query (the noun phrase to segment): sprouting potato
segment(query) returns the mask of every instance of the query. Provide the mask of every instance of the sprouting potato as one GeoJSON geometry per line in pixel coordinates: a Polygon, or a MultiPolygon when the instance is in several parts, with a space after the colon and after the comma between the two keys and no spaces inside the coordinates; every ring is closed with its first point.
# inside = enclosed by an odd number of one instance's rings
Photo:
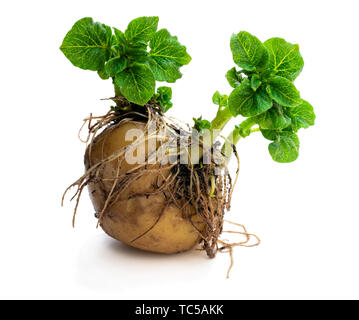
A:
{"type": "MultiPolygon", "coordinates": [[[[89,129],[88,144],[85,155],[85,173],[66,190],[64,196],[71,187],[77,186],[73,225],[82,191],[87,187],[96,212],[98,223],[108,235],[131,246],[147,251],[170,254],[189,250],[197,246],[213,259],[217,252],[229,252],[231,257],[233,246],[254,246],[260,244],[257,236],[248,233],[243,225],[233,223],[239,230],[223,230],[225,213],[230,209],[233,190],[238,178],[238,169],[234,179],[230,176],[227,165],[233,154],[239,162],[236,146],[240,140],[258,132],[269,141],[268,150],[273,160],[282,163],[294,162],[299,156],[298,130],[314,125],[315,115],[312,106],[301,97],[293,82],[303,69],[304,61],[299,51],[299,46],[276,37],[263,42],[245,30],[233,35],[230,40],[230,46],[236,67],[231,68],[225,75],[232,90],[228,95],[216,91],[211,99],[217,107],[217,114],[211,122],[201,116],[193,118],[194,125],[185,125],[164,115],[172,106],[172,88],[165,86],[156,87],[156,81],[174,83],[183,76],[180,69],[192,60],[186,49],[167,29],[158,28],[159,17],[139,17],[131,21],[124,32],[88,18],[78,20],[66,35],[60,49],[73,65],[82,69],[96,71],[102,80],[111,79],[114,86],[115,96],[108,99],[113,103],[110,111],[103,116],[84,119],[89,129]],[[222,135],[222,131],[232,118],[241,119],[226,139],[222,135]],[[231,232],[243,238],[235,244],[220,238],[222,232],[231,232]],[[162,132],[170,132],[176,147],[167,147],[162,132]],[[133,128],[143,133],[135,139],[127,139],[133,128]],[[131,162],[127,156],[129,152],[144,161],[131,162]],[[175,162],[163,162],[166,153],[174,157],[175,162]],[[151,155],[158,153],[160,157],[150,162],[151,155]],[[198,154],[192,149],[196,144],[198,154]],[[154,132],[148,129],[153,126],[154,132]]],[[[189,94],[188,105],[193,102],[189,94]]]]}

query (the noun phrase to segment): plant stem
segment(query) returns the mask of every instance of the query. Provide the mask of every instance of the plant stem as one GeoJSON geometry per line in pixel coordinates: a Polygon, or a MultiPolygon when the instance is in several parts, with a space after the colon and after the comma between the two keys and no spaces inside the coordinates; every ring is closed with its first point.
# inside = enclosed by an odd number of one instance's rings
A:
{"type": "Polygon", "coordinates": [[[215,118],[211,121],[211,126],[210,131],[211,129],[212,137],[213,141],[214,141],[221,131],[232,117],[233,117],[232,114],[229,109],[228,106],[226,107],[221,107],[219,108],[215,118]]]}
{"type": "Polygon", "coordinates": [[[242,136],[240,134],[240,130],[238,127],[234,127],[236,128],[231,132],[227,138],[227,140],[224,144],[222,148],[222,153],[228,161],[233,151],[232,145],[236,145],[242,136]]]}
{"type": "Polygon", "coordinates": [[[238,127],[240,127],[243,131],[246,130],[250,130],[256,123],[256,121],[252,118],[247,118],[247,119],[241,122],[238,127]]]}
{"type": "MultiPolygon", "coordinates": [[[[123,97],[123,95],[121,91],[119,86],[115,83],[114,78],[113,77],[113,82],[115,94],[115,97],[123,97]]],[[[123,109],[121,110],[129,109],[127,106],[125,109],[121,103],[121,100],[120,99],[116,99],[114,100],[118,108],[123,109]]]]}
{"type": "Polygon", "coordinates": [[[250,135],[251,133],[259,131],[261,129],[257,128],[251,129],[256,123],[252,118],[247,118],[249,119],[244,120],[240,125],[235,127],[235,129],[231,132],[227,138],[227,140],[224,144],[222,148],[222,152],[227,159],[227,163],[230,158],[231,154],[232,156],[233,150],[232,145],[236,145],[241,138],[244,138],[250,135]]]}
{"type": "Polygon", "coordinates": [[[115,93],[115,96],[123,96],[123,95],[120,90],[119,86],[117,86],[113,81],[115,93]]]}

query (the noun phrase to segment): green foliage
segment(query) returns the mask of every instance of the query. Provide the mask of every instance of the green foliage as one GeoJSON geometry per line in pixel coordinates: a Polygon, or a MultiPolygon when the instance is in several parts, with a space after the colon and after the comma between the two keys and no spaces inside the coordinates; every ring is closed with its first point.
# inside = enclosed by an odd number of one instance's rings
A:
{"type": "Polygon", "coordinates": [[[298,158],[299,152],[299,141],[298,137],[295,132],[289,130],[279,131],[266,130],[262,130],[263,136],[268,139],[274,141],[268,145],[268,149],[270,154],[275,161],[283,163],[286,163],[294,161],[298,158]]]}
{"type": "Polygon", "coordinates": [[[229,97],[229,108],[233,116],[241,115],[245,117],[250,117],[255,116],[264,112],[272,107],[272,101],[263,86],[254,91],[251,86],[251,81],[247,78],[245,78],[239,87],[235,88],[232,92],[229,97]]]}
{"type": "Polygon", "coordinates": [[[234,117],[240,115],[246,118],[243,122],[246,126],[238,125],[235,130],[243,137],[248,136],[251,132],[251,126],[257,124],[264,137],[273,141],[269,146],[269,152],[274,160],[280,162],[292,162],[298,157],[299,141],[296,131],[314,125],[315,117],[312,105],[301,99],[300,95],[293,82],[303,69],[304,63],[298,45],[289,43],[280,38],[271,38],[263,43],[257,38],[245,31],[232,35],[230,43],[234,62],[243,69],[238,71],[234,67],[227,72],[226,77],[230,85],[234,88],[229,96],[228,107],[234,117]]]}
{"type": "Polygon", "coordinates": [[[299,46],[291,44],[280,38],[272,38],[264,42],[265,47],[268,49],[269,57],[267,68],[274,74],[278,76],[285,77],[293,82],[303,69],[304,63],[303,59],[299,51],[299,46]]]}
{"type": "Polygon", "coordinates": [[[93,18],[83,18],[76,22],[70,31],[66,35],[60,48],[60,49],[73,65],[86,70],[98,71],[103,69],[105,62],[109,59],[112,37],[112,32],[111,28],[103,24],[97,22],[93,22],[93,18]]]}
{"type": "Polygon", "coordinates": [[[140,17],[133,20],[129,23],[124,35],[127,41],[131,43],[137,43],[142,42],[146,44],[149,40],[150,41],[157,29],[159,18],[157,17],[140,17]]]}
{"type": "Polygon", "coordinates": [[[187,64],[191,61],[191,58],[186,51],[186,47],[182,45],[178,42],[177,37],[171,36],[169,32],[165,29],[161,29],[154,35],[150,42],[149,63],[153,71],[156,80],[161,81],[174,82],[182,76],[181,72],[179,70],[180,67],[187,64]]]}
{"type": "Polygon", "coordinates": [[[233,34],[231,38],[230,45],[232,51],[233,57],[234,62],[240,67],[246,70],[250,71],[254,71],[258,69],[262,68],[266,65],[268,58],[268,52],[264,46],[259,39],[247,32],[243,31],[237,34],[233,34]]]}
{"type": "MultiPolygon", "coordinates": [[[[161,81],[174,82],[181,77],[180,67],[189,63],[191,59],[187,52],[185,47],[178,42],[177,37],[173,36],[165,29],[157,31],[159,17],[141,17],[131,21],[124,32],[97,22],[93,22],[92,18],[84,18],[76,22],[65,38],[60,48],[65,55],[74,65],[83,69],[97,71],[102,79],[112,78],[115,85],[119,87],[121,93],[129,101],[142,106],[155,96],[155,81],[161,81]]],[[[168,100],[163,106],[167,111],[171,106],[168,100]]]]}
{"type": "MultiPolygon", "coordinates": [[[[199,117],[194,119],[194,128],[200,131],[213,128],[223,128],[231,117],[241,116],[246,119],[234,129],[240,137],[246,137],[254,131],[260,130],[265,138],[271,140],[268,148],[273,160],[280,162],[292,162],[298,157],[299,141],[297,134],[298,130],[314,125],[315,119],[313,108],[308,102],[302,99],[293,82],[303,69],[304,64],[298,45],[289,43],[280,38],[271,38],[263,43],[256,37],[247,32],[243,31],[232,35],[230,45],[234,61],[241,69],[231,68],[226,75],[228,82],[233,89],[229,96],[215,92],[212,98],[213,103],[218,105],[218,112],[212,123],[199,117]],[[256,124],[259,128],[251,129],[256,124]]],[[[66,35],[60,49],[73,65],[86,70],[96,71],[102,80],[112,78],[117,95],[122,95],[131,102],[142,106],[150,101],[158,105],[164,113],[171,108],[172,88],[163,86],[156,89],[156,81],[165,81],[171,83],[182,77],[180,68],[192,61],[186,49],[167,29],[157,30],[159,17],[140,17],[130,22],[124,32],[94,21],[91,17],[78,20],[66,35]]]]}
{"type": "Polygon", "coordinates": [[[128,45],[126,38],[123,32],[116,28],[113,28],[114,32],[114,39],[112,43],[112,49],[114,53],[114,55],[124,55],[126,50],[126,48],[128,45]]]}
{"type": "Polygon", "coordinates": [[[237,125],[235,125],[235,130],[238,130],[238,135],[239,133],[240,137],[244,138],[250,135],[251,134],[251,130],[250,127],[249,127],[242,123],[243,124],[237,125]]]}
{"type": "Polygon", "coordinates": [[[291,119],[285,112],[283,107],[276,103],[274,103],[274,106],[267,111],[257,116],[256,119],[257,124],[259,125],[261,129],[280,130],[288,127],[291,123],[291,119]]]}
{"type": "Polygon", "coordinates": [[[171,103],[172,95],[172,90],[170,87],[162,86],[157,89],[157,92],[154,97],[154,101],[159,105],[162,112],[164,113],[168,111],[173,105],[172,101],[171,103]]]}
{"type": "Polygon", "coordinates": [[[124,96],[130,101],[132,101],[140,105],[143,105],[150,100],[154,93],[155,89],[155,80],[153,74],[151,70],[147,65],[141,64],[135,64],[115,75],[115,82],[119,87],[124,96]]]}
{"type": "Polygon", "coordinates": [[[289,107],[293,107],[300,103],[300,94],[292,83],[292,82],[285,78],[277,76],[269,78],[268,83],[266,87],[268,93],[272,99],[281,105],[289,107]]]}
{"type": "Polygon", "coordinates": [[[212,98],[212,102],[220,107],[226,107],[228,104],[228,97],[227,95],[223,95],[218,92],[220,91],[216,91],[213,96],[212,98]]]}
{"type": "Polygon", "coordinates": [[[199,132],[201,132],[203,130],[212,128],[211,127],[211,122],[207,120],[202,119],[202,116],[198,117],[200,118],[193,118],[194,124],[193,128],[197,130],[199,132]]]}
{"type": "Polygon", "coordinates": [[[307,101],[303,100],[302,101],[298,106],[297,106],[293,108],[290,108],[288,113],[291,119],[292,125],[293,130],[297,132],[300,128],[307,128],[310,126],[314,125],[315,119],[315,115],[313,109],[313,108],[307,101]]]}
{"type": "Polygon", "coordinates": [[[117,74],[123,71],[127,67],[128,61],[125,57],[121,56],[117,56],[107,61],[105,65],[105,70],[104,68],[105,74],[109,77],[113,77],[117,74]]]}
{"type": "Polygon", "coordinates": [[[241,83],[243,79],[242,74],[241,72],[237,71],[235,67],[234,67],[228,71],[226,75],[226,77],[228,81],[229,84],[234,88],[238,87],[241,83]]]}
{"type": "Polygon", "coordinates": [[[259,88],[262,83],[260,76],[257,74],[253,74],[253,76],[251,78],[251,89],[252,87],[253,91],[255,91],[259,88]]]}
{"type": "Polygon", "coordinates": [[[100,78],[104,80],[106,80],[110,78],[105,72],[104,70],[100,70],[97,72],[100,78]]]}

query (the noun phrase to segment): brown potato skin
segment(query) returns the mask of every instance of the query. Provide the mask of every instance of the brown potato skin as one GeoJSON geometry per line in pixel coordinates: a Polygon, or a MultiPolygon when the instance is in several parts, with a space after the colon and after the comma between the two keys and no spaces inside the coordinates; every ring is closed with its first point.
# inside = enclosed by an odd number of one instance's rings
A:
{"type": "MultiPolygon", "coordinates": [[[[170,254],[189,250],[198,244],[201,238],[198,232],[187,218],[183,218],[181,209],[168,201],[163,193],[159,193],[151,195],[143,195],[156,190],[155,182],[169,175],[169,169],[162,170],[162,175],[158,172],[150,172],[128,185],[126,189],[118,195],[118,200],[107,208],[100,225],[105,232],[112,237],[131,246],[147,251],[170,254]]],[[[87,149],[85,155],[85,165],[87,169],[125,146],[129,145],[132,141],[125,141],[126,132],[131,129],[138,129],[145,130],[145,123],[133,121],[129,121],[119,127],[109,128],[96,137],[90,151],[87,149]]],[[[96,212],[100,213],[104,206],[107,195],[111,189],[113,183],[109,181],[93,182],[88,185],[90,196],[96,212]]],[[[115,160],[104,165],[100,173],[101,178],[114,178],[117,173],[119,161],[115,160]]],[[[121,162],[119,173],[124,174],[136,166],[128,163],[123,156],[121,162]]],[[[191,219],[199,230],[203,229],[202,219],[195,214],[191,219]]],[[[151,165],[152,168],[158,168],[158,165],[151,165]]]]}

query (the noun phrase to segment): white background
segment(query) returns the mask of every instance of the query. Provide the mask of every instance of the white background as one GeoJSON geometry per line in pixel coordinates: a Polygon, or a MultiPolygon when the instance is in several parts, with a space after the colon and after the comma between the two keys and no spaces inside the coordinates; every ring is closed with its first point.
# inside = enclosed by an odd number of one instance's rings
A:
{"type": "Polygon", "coordinates": [[[359,298],[358,166],[359,156],[357,123],[359,116],[358,93],[358,1],[209,1],[135,1],[2,1],[0,5],[1,55],[1,158],[0,283],[0,298],[51,298],[177,299],[330,298],[359,298]],[[225,277],[229,261],[227,255],[221,254],[214,260],[208,260],[203,252],[191,252],[170,256],[145,253],[127,247],[107,237],[96,225],[92,206],[86,193],[80,204],[76,229],[71,228],[73,202],[60,209],[60,199],[64,188],[82,174],[84,146],[77,140],[77,132],[85,115],[106,113],[109,103],[99,99],[113,95],[110,81],[101,81],[95,73],[74,68],[58,49],[66,33],[78,18],[89,16],[108,25],[124,29],[130,20],[141,15],[160,15],[160,27],[167,27],[186,47],[194,60],[182,69],[185,76],[174,85],[174,107],[170,114],[187,121],[196,116],[213,117],[216,111],[210,100],[214,91],[231,92],[223,75],[233,64],[229,46],[230,33],[246,30],[264,40],[277,35],[293,43],[299,43],[306,65],[296,84],[304,98],[312,103],[317,113],[316,126],[300,132],[301,147],[299,160],[290,164],[279,164],[272,161],[267,150],[268,143],[259,133],[242,141],[238,147],[241,161],[240,178],[228,218],[244,224],[261,238],[263,244],[256,248],[239,248],[235,250],[235,265],[229,281],[225,277]]]}

